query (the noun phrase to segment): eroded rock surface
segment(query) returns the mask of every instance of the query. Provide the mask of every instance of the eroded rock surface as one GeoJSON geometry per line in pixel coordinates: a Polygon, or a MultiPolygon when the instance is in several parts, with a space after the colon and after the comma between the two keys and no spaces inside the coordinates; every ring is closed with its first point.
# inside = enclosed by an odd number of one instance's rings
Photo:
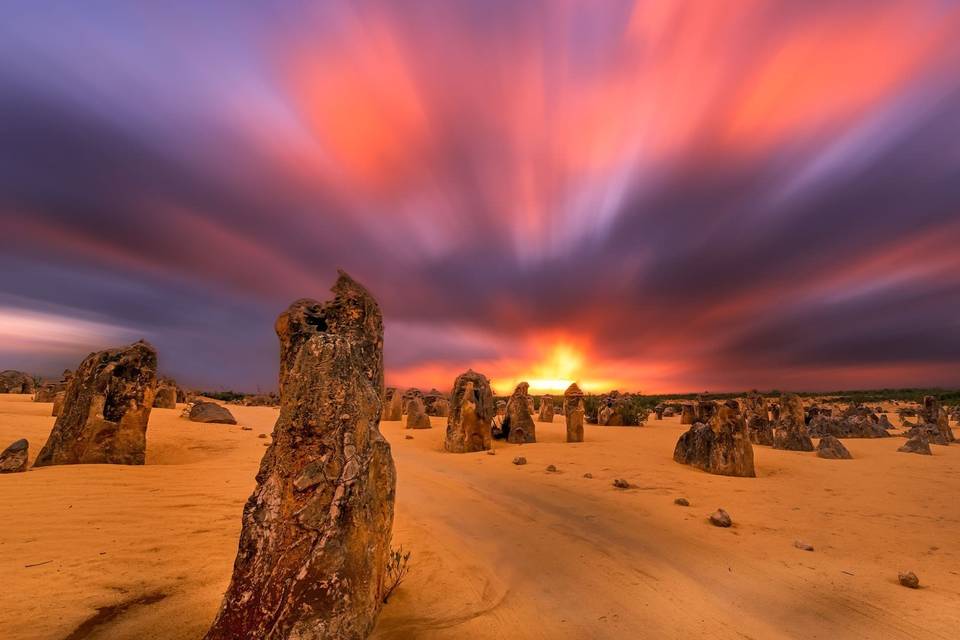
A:
{"type": "Polygon", "coordinates": [[[448,421],[444,446],[446,451],[456,453],[463,453],[487,450],[492,448],[492,436],[491,425],[496,412],[493,395],[488,379],[483,374],[469,370],[456,378],[451,395],[451,409],[448,421]]]}
{"type": "Polygon", "coordinates": [[[73,371],[65,370],[62,375],[60,381],[46,381],[36,387],[35,395],[33,400],[36,402],[54,402],[56,395],[65,391],[66,387],[73,375],[73,371]]]}
{"type": "Polygon", "coordinates": [[[753,452],[744,417],[740,412],[735,401],[720,405],[708,424],[696,423],[680,437],[676,445],[673,458],[676,462],[693,466],[713,474],[746,477],[756,477],[753,452]]]}
{"type": "Polygon", "coordinates": [[[432,425],[429,417],[426,413],[424,403],[421,397],[413,397],[407,401],[406,408],[406,429],[430,429],[432,425]]]}
{"type": "Polygon", "coordinates": [[[801,451],[814,451],[814,446],[805,423],[805,413],[801,399],[794,394],[786,394],[781,397],[779,416],[775,426],[773,447],[779,449],[801,451]]]}
{"type": "Polygon", "coordinates": [[[242,531],[232,579],[207,640],[295,639],[302,640],[354,640],[368,637],[380,612],[392,528],[396,477],[389,445],[378,430],[383,398],[382,319],[377,303],[364,288],[341,272],[332,301],[299,300],[277,319],[276,328],[281,344],[281,407],[271,443],[257,473],[257,487],[244,508],[242,531]]]}
{"type": "Polygon", "coordinates": [[[833,436],[829,435],[821,438],[817,447],[817,453],[818,457],[828,459],[853,459],[849,451],[840,440],[833,436]]]}
{"type": "Polygon", "coordinates": [[[566,442],[583,442],[584,438],[584,425],[585,411],[583,399],[584,395],[582,391],[576,383],[572,383],[565,391],[563,408],[566,425],[566,442]]]}
{"type": "Polygon", "coordinates": [[[20,371],[12,370],[0,371],[0,393],[19,394],[31,394],[35,392],[35,382],[32,376],[20,371]]]}
{"type": "Polygon", "coordinates": [[[773,425],[769,417],[769,412],[766,398],[759,393],[753,392],[748,394],[745,401],[744,412],[750,440],[754,444],[772,446],[774,441],[773,425]]]}
{"type": "Polygon", "coordinates": [[[188,416],[190,421],[203,423],[218,424],[225,424],[236,425],[237,421],[229,410],[221,405],[213,402],[205,401],[199,401],[194,403],[190,409],[188,416]]]}
{"type": "Polygon", "coordinates": [[[23,472],[27,471],[28,465],[28,452],[29,444],[26,439],[19,439],[11,444],[0,453],[0,474],[23,472]]]}
{"type": "Polygon", "coordinates": [[[34,466],[66,464],[144,464],[146,447],[146,431],[156,388],[157,353],[147,342],[140,341],[131,345],[90,354],[80,365],[67,385],[61,409],[48,440],[38,455],[34,466]]]}
{"type": "Polygon", "coordinates": [[[175,381],[169,378],[160,378],[158,382],[157,392],[154,401],[154,408],[176,409],[177,401],[177,385],[175,381]]]}
{"type": "Polygon", "coordinates": [[[424,395],[423,399],[425,408],[425,412],[428,416],[435,417],[449,417],[450,409],[450,404],[448,398],[438,390],[434,389],[424,395]]]}
{"type": "Polygon", "coordinates": [[[839,438],[878,438],[890,436],[879,417],[872,413],[862,415],[858,414],[833,417],[822,414],[815,414],[810,421],[808,427],[808,433],[813,437],[821,437],[831,436],[839,438]]]}
{"type": "Polygon", "coordinates": [[[540,401],[540,408],[538,414],[538,421],[543,422],[552,423],[554,418],[554,409],[553,398],[549,395],[544,395],[540,401]]]}
{"type": "Polygon", "coordinates": [[[529,443],[536,442],[536,431],[530,408],[531,399],[528,393],[529,385],[525,382],[520,382],[507,402],[506,413],[501,428],[508,442],[515,443],[529,443]]]}
{"type": "Polygon", "coordinates": [[[924,455],[932,455],[929,439],[921,433],[918,433],[910,437],[909,437],[905,444],[898,448],[898,452],[912,453],[924,455]]]}
{"type": "Polygon", "coordinates": [[[389,421],[401,421],[403,414],[403,402],[402,395],[398,389],[391,388],[386,390],[386,403],[382,420],[389,421]]]}
{"type": "Polygon", "coordinates": [[[55,394],[53,401],[53,404],[51,414],[54,417],[58,417],[62,411],[63,407],[63,403],[66,395],[65,391],[60,391],[55,394]]]}

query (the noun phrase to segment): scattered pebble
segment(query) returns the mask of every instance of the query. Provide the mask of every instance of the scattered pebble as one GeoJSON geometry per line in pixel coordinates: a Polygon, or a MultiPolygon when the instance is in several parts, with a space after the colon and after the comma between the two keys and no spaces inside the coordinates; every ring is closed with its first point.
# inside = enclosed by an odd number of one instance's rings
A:
{"type": "Polygon", "coordinates": [[[496,451],[493,449],[491,449],[486,451],[487,455],[496,455],[496,451]]]}
{"type": "Polygon", "coordinates": [[[583,477],[588,479],[592,479],[593,477],[592,473],[588,473],[590,472],[583,474],[583,477]]]}
{"type": "Polygon", "coordinates": [[[919,588],[919,580],[917,576],[912,572],[908,572],[904,573],[899,573],[898,577],[900,585],[913,589],[919,588]]]}
{"type": "Polygon", "coordinates": [[[630,487],[629,482],[621,478],[617,478],[613,480],[612,485],[616,488],[622,489],[626,489],[630,487]]]}
{"type": "Polygon", "coordinates": [[[549,472],[558,472],[558,470],[556,466],[551,464],[546,467],[546,471],[549,472]]]}
{"type": "Polygon", "coordinates": [[[686,507],[690,506],[690,503],[687,498],[681,497],[674,499],[674,504],[677,505],[686,507]]]}
{"type": "Polygon", "coordinates": [[[410,435],[405,435],[405,439],[410,440],[414,439],[414,437],[410,435]]]}
{"type": "Polygon", "coordinates": [[[256,437],[263,439],[267,438],[267,436],[265,433],[261,433],[256,437]]]}
{"type": "Polygon", "coordinates": [[[715,526],[726,528],[732,526],[732,520],[728,512],[721,508],[719,508],[709,516],[709,522],[715,526]]]}
{"type": "Polygon", "coordinates": [[[526,458],[522,456],[519,456],[514,458],[512,462],[513,462],[514,465],[523,465],[527,464],[527,462],[526,458]]]}
{"type": "Polygon", "coordinates": [[[808,543],[798,540],[793,543],[795,547],[804,551],[814,551],[814,547],[808,543]]]}
{"type": "Polygon", "coordinates": [[[243,426],[242,425],[241,430],[248,431],[252,431],[252,427],[243,426]]]}

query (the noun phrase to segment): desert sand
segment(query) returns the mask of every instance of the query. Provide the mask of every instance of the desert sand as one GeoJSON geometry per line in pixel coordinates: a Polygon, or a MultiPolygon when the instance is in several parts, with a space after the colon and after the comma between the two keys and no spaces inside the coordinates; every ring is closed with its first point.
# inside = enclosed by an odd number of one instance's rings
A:
{"type": "MultiPolygon", "coordinates": [[[[639,428],[586,426],[586,443],[565,444],[562,415],[551,424],[537,423],[537,444],[513,445],[497,442],[495,453],[443,454],[444,418],[432,418],[433,430],[407,431],[400,422],[384,422],[381,429],[392,445],[398,476],[394,543],[412,552],[411,573],[382,612],[374,638],[955,638],[960,618],[960,446],[933,446],[933,457],[896,453],[902,439],[843,440],[855,460],[822,460],[813,454],[754,447],[758,478],[717,477],[671,461],[673,447],[682,430],[677,416],[639,428]],[[731,529],[713,528],[705,517],[720,506],[735,520],[731,529]],[[923,588],[913,591],[897,584],[897,572],[917,572],[923,588]],[[622,491],[610,486],[614,478],[625,478],[633,487],[622,491]],[[797,539],[815,546],[813,553],[795,548],[797,539]],[[676,497],[688,498],[691,507],[673,505],[676,497]],[[529,464],[511,464],[521,454],[529,464]]],[[[146,466],[85,465],[48,467],[0,477],[0,576],[0,638],[7,640],[83,638],[196,639],[210,626],[230,577],[237,546],[242,506],[253,488],[255,474],[277,414],[276,408],[230,406],[240,425],[196,424],[179,417],[179,409],[154,409],[150,417],[146,466]]],[[[52,428],[51,404],[32,402],[28,395],[0,395],[0,448],[21,436],[30,439],[31,462],[52,428]]]]}

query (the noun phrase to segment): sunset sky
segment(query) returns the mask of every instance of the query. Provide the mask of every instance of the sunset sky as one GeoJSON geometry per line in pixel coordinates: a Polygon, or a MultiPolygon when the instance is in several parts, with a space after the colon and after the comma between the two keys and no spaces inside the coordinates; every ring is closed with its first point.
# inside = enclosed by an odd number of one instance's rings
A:
{"type": "Polygon", "coordinates": [[[385,311],[387,383],[449,389],[456,374],[471,366],[493,378],[500,393],[526,378],[536,391],[578,380],[587,390],[680,391],[787,388],[814,389],[960,384],[960,2],[930,0],[802,2],[758,0],[525,2],[514,0],[363,2],[12,2],[0,10],[0,367],[55,375],[94,349],[144,338],[158,347],[161,369],[190,387],[275,390],[278,349],[272,321],[296,297],[326,299],[339,266],[370,288],[385,311]]]}

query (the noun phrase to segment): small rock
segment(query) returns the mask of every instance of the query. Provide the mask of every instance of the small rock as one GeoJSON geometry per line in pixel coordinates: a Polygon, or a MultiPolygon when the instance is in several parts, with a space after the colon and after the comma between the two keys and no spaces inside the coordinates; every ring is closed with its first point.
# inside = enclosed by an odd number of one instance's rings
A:
{"type": "Polygon", "coordinates": [[[490,449],[486,451],[487,455],[496,455],[496,451],[494,449],[490,449]]]}
{"type": "Polygon", "coordinates": [[[188,417],[190,421],[211,424],[237,424],[236,420],[229,410],[217,403],[204,401],[194,403],[190,410],[188,417]]]}
{"type": "Polygon", "coordinates": [[[29,442],[25,439],[19,439],[10,445],[0,453],[0,473],[10,473],[23,472],[27,471],[29,442]]]}
{"type": "Polygon", "coordinates": [[[686,507],[690,506],[690,503],[687,498],[681,497],[674,499],[674,504],[677,505],[686,507]]]}
{"type": "Polygon", "coordinates": [[[622,489],[626,489],[630,487],[629,482],[624,479],[620,478],[614,479],[612,484],[615,488],[622,489]]]}
{"type": "Polygon", "coordinates": [[[252,427],[241,426],[241,430],[248,431],[252,431],[252,427]]]}
{"type": "Polygon", "coordinates": [[[919,580],[917,576],[912,572],[908,572],[904,573],[899,573],[898,577],[900,585],[913,589],[919,588],[919,580]]]}
{"type": "Polygon", "coordinates": [[[546,471],[549,472],[558,472],[558,470],[556,466],[551,464],[546,467],[546,471]]]}
{"type": "Polygon", "coordinates": [[[414,439],[414,437],[410,435],[405,435],[405,439],[410,440],[414,439]]]}
{"type": "Polygon", "coordinates": [[[794,546],[798,549],[811,552],[814,551],[814,547],[808,543],[798,540],[794,541],[794,546]]]}
{"type": "Polygon", "coordinates": [[[820,439],[817,449],[817,453],[818,457],[826,459],[852,459],[852,455],[839,439],[831,435],[826,435],[820,439]]]}
{"type": "Polygon", "coordinates": [[[593,477],[592,473],[588,473],[590,472],[583,474],[583,477],[588,479],[592,479],[593,477]]]}
{"type": "Polygon", "coordinates": [[[898,452],[913,453],[923,455],[932,455],[932,453],[928,438],[924,435],[919,433],[909,438],[905,444],[898,448],[898,452]]]}
{"type": "Polygon", "coordinates": [[[267,447],[271,445],[268,443],[263,443],[263,446],[267,447]]]}
{"type": "Polygon", "coordinates": [[[709,516],[710,523],[718,527],[730,527],[732,524],[732,520],[729,514],[724,509],[719,508],[709,516]]]}
{"type": "Polygon", "coordinates": [[[263,439],[267,438],[267,436],[265,433],[261,433],[256,437],[263,439]]]}
{"type": "Polygon", "coordinates": [[[514,458],[512,462],[513,462],[514,465],[523,465],[527,464],[527,462],[526,458],[522,456],[519,456],[514,458]]]}

